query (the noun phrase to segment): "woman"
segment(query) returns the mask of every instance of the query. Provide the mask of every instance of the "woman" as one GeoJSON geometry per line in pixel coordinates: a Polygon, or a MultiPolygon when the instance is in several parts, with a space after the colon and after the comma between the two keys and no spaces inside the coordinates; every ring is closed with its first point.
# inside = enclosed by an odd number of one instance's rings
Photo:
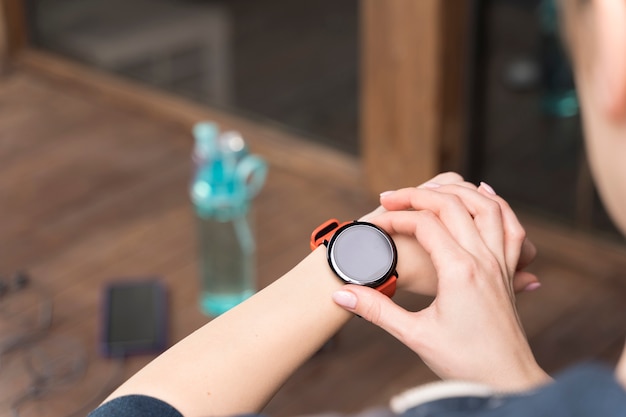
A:
{"type": "MultiPolygon", "coordinates": [[[[418,390],[396,398],[393,409],[406,415],[549,416],[585,415],[626,416],[626,350],[615,371],[595,366],[584,366],[567,372],[555,382],[537,365],[522,330],[514,304],[514,290],[537,287],[537,278],[521,270],[534,256],[531,244],[525,243],[524,232],[509,206],[485,183],[476,188],[453,174],[444,174],[419,187],[381,194],[381,208],[363,218],[390,232],[398,248],[398,288],[437,296],[429,307],[419,312],[407,312],[385,295],[369,287],[344,284],[334,275],[325,259],[325,248],[320,246],[292,270],[247,301],[204,326],[156,359],[118,388],[92,416],[140,415],[169,416],[220,416],[259,412],[288,376],[356,313],[386,330],[416,352],[442,379],[474,382],[443,395],[439,389],[418,390]]],[[[626,233],[626,119],[626,0],[561,0],[565,39],[570,49],[584,120],[586,143],[592,172],[604,203],[618,227],[626,233]]]]}

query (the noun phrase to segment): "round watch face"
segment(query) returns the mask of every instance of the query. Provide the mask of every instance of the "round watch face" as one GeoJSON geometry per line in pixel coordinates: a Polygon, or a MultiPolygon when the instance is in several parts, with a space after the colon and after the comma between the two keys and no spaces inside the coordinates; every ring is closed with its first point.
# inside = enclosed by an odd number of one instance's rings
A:
{"type": "Polygon", "coordinates": [[[339,229],[328,244],[328,259],[331,266],[340,278],[349,283],[371,286],[376,286],[389,278],[395,270],[397,259],[395,245],[387,233],[372,224],[363,222],[353,222],[339,229]]]}

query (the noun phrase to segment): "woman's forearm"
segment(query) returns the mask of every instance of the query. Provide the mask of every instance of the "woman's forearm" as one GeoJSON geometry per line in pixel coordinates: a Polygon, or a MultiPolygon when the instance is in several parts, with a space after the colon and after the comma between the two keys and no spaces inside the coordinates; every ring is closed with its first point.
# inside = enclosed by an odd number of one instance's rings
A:
{"type": "Polygon", "coordinates": [[[318,248],[293,269],[272,284],[238,306],[210,322],[175,345],[148,365],[116,390],[108,399],[128,394],[142,394],[154,396],[168,402],[186,416],[231,415],[260,410],[293,372],[298,367],[313,354],[353,316],[333,303],[331,294],[343,285],[327,266],[324,248],[318,248]]]}

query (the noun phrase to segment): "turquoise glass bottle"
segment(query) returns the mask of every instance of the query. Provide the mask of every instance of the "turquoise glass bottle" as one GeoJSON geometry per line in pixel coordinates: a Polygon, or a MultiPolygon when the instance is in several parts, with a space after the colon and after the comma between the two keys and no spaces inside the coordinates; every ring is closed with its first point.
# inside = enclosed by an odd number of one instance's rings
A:
{"type": "Polygon", "coordinates": [[[235,132],[227,132],[217,135],[212,135],[209,129],[201,128],[199,123],[194,130],[197,144],[199,135],[207,134],[200,141],[206,141],[207,156],[201,165],[197,166],[190,192],[195,211],[198,233],[198,248],[199,270],[201,282],[200,308],[207,316],[218,316],[251,296],[256,290],[256,246],[252,206],[253,200],[263,186],[267,172],[267,164],[261,157],[248,154],[244,139],[235,132]]]}

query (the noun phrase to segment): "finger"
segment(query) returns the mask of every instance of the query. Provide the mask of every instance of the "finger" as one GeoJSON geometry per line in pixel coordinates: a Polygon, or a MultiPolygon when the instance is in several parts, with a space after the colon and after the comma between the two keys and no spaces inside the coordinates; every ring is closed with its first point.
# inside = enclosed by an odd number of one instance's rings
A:
{"type": "MultiPolygon", "coordinates": [[[[388,210],[396,211],[398,210],[405,211],[409,209],[416,210],[429,210],[441,218],[442,222],[462,247],[477,256],[483,255],[486,248],[475,223],[474,219],[461,199],[452,193],[443,193],[436,189],[405,188],[381,197],[381,204],[388,210]]],[[[438,187],[454,187],[476,193],[466,188],[459,186],[448,185],[438,187]]]]}
{"type": "Polygon", "coordinates": [[[436,176],[432,178],[429,182],[434,182],[442,184],[450,184],[464,182],[464,178],[459,174],[455,172],[449,171],[450,172],[445,172],[437,174],[436,176]]]}
{"type": "MultiPolygon", "coordinates": [[[[399,340],[406,344],[407,340],[405,336],[412,329],[419,327],[419,318],[417,318],[415,313],[409,312],[396,304],[387,296],[372,288],[354,285],[348,285],[333,294],[333,299],[336,304],[347,310],[380,327],[399,340]]],[[[414,333],[411,338],[419,339],[414,333]]]]}
{"type": "MultiPolygon", "coordinates": [[[[438,292],[441,287],[443,281],[450,277],[464,277],[467,273],[467,268],[472,268],[475,263],[468,250],[462,247],[437,215],[427,209],[419,211],[397,211],[384,213],[374,219],[373,222],[391,234],[400,234],[414,236],[418,242],[430,257],[439,278],[438,285],[438,292]]],[[[486,255],[476,259],[487,259],[486,255]]]]}
{"type": "Polygon", "coordinates": [[[457,173],[453,172],[445,172],[437,175],[427,182],[417,187],[421,187],[425,184],[432,183],[443,185],[450,184],[456,184],[468,188],[476,190],[478,188],[475,184],[465,181],[463,177],[457,173]]]}
{"type": "Polygon", "coordinates": [[[381,197],[381,204],[389,210],[410,205],[413,209],[420,210],[427,209],[433,211],[441,217],[443,222],[464,247],[476,255],[481,255],[474,239],[479,238],[504,267],[505,258],[504,253],[504,231],[502,221],[500,205],[492,199],[474,190],[455,184],[450,185],[439,185],[435,188],[428,190],[403,189],[381,197]],[[477,231],[478,235],[474,235],[472,240],[466,235],[477,231]],[[474,228],[468,227],[467,222],[474,223],[474,228]],[[468,229],[460,229],[464,226],[468,229]]]}
{"type": "Polygon", "coordinates": [[[529,272],[523,271],[519,271],[515,273],[513,280],[513,286],[516,293],[523,292],[528,292],[533,291],[539,288],[542,285],[536,275],[529,272]]]}
{"type": "Polygon", "coordinates": [[[478,189],[479,192],[497,203],[500,207],[502,219],[504,227],[504,240],[505,244],[504,249],[505,258],[510,272],[523,268],[532,262],[536,253],[536,248],[528,241],[525,245],[526,239],[526,232],[509,204],[502,198],[496,194],[492,187],[487,184],[482,182],[478,189]],[[523,260],[521,267],[519,260],[523,260]]]}
{"type": "MultiPolygon", "coordinates": [[[[427,182],[417,187],[419,188],[422,187],[426,184],[454,184],[475,190],[478,188],[475,184],[465,181],[462,176],[454,172],[445,172],[437,175],[427,182]]],[[[360,220],[364,221],[368,221],[372,218],[386,210],[384,207],[380,206],[371,212],[363,216],[360,220]]],[[[393,191],[388,191],[380,194],[383,195],[393,191]]]]}
{"type": "Polygon", "coordinates": [[[452,194],[459,197],[472,217],[481,236],[486,245],[489,249],[497,258],[503,266],[506,261],[505,254],[505,232],[502,215],[501,207],[499,203],[479,192],[456,184],[437,187],[436,191],[452,194]]]}

